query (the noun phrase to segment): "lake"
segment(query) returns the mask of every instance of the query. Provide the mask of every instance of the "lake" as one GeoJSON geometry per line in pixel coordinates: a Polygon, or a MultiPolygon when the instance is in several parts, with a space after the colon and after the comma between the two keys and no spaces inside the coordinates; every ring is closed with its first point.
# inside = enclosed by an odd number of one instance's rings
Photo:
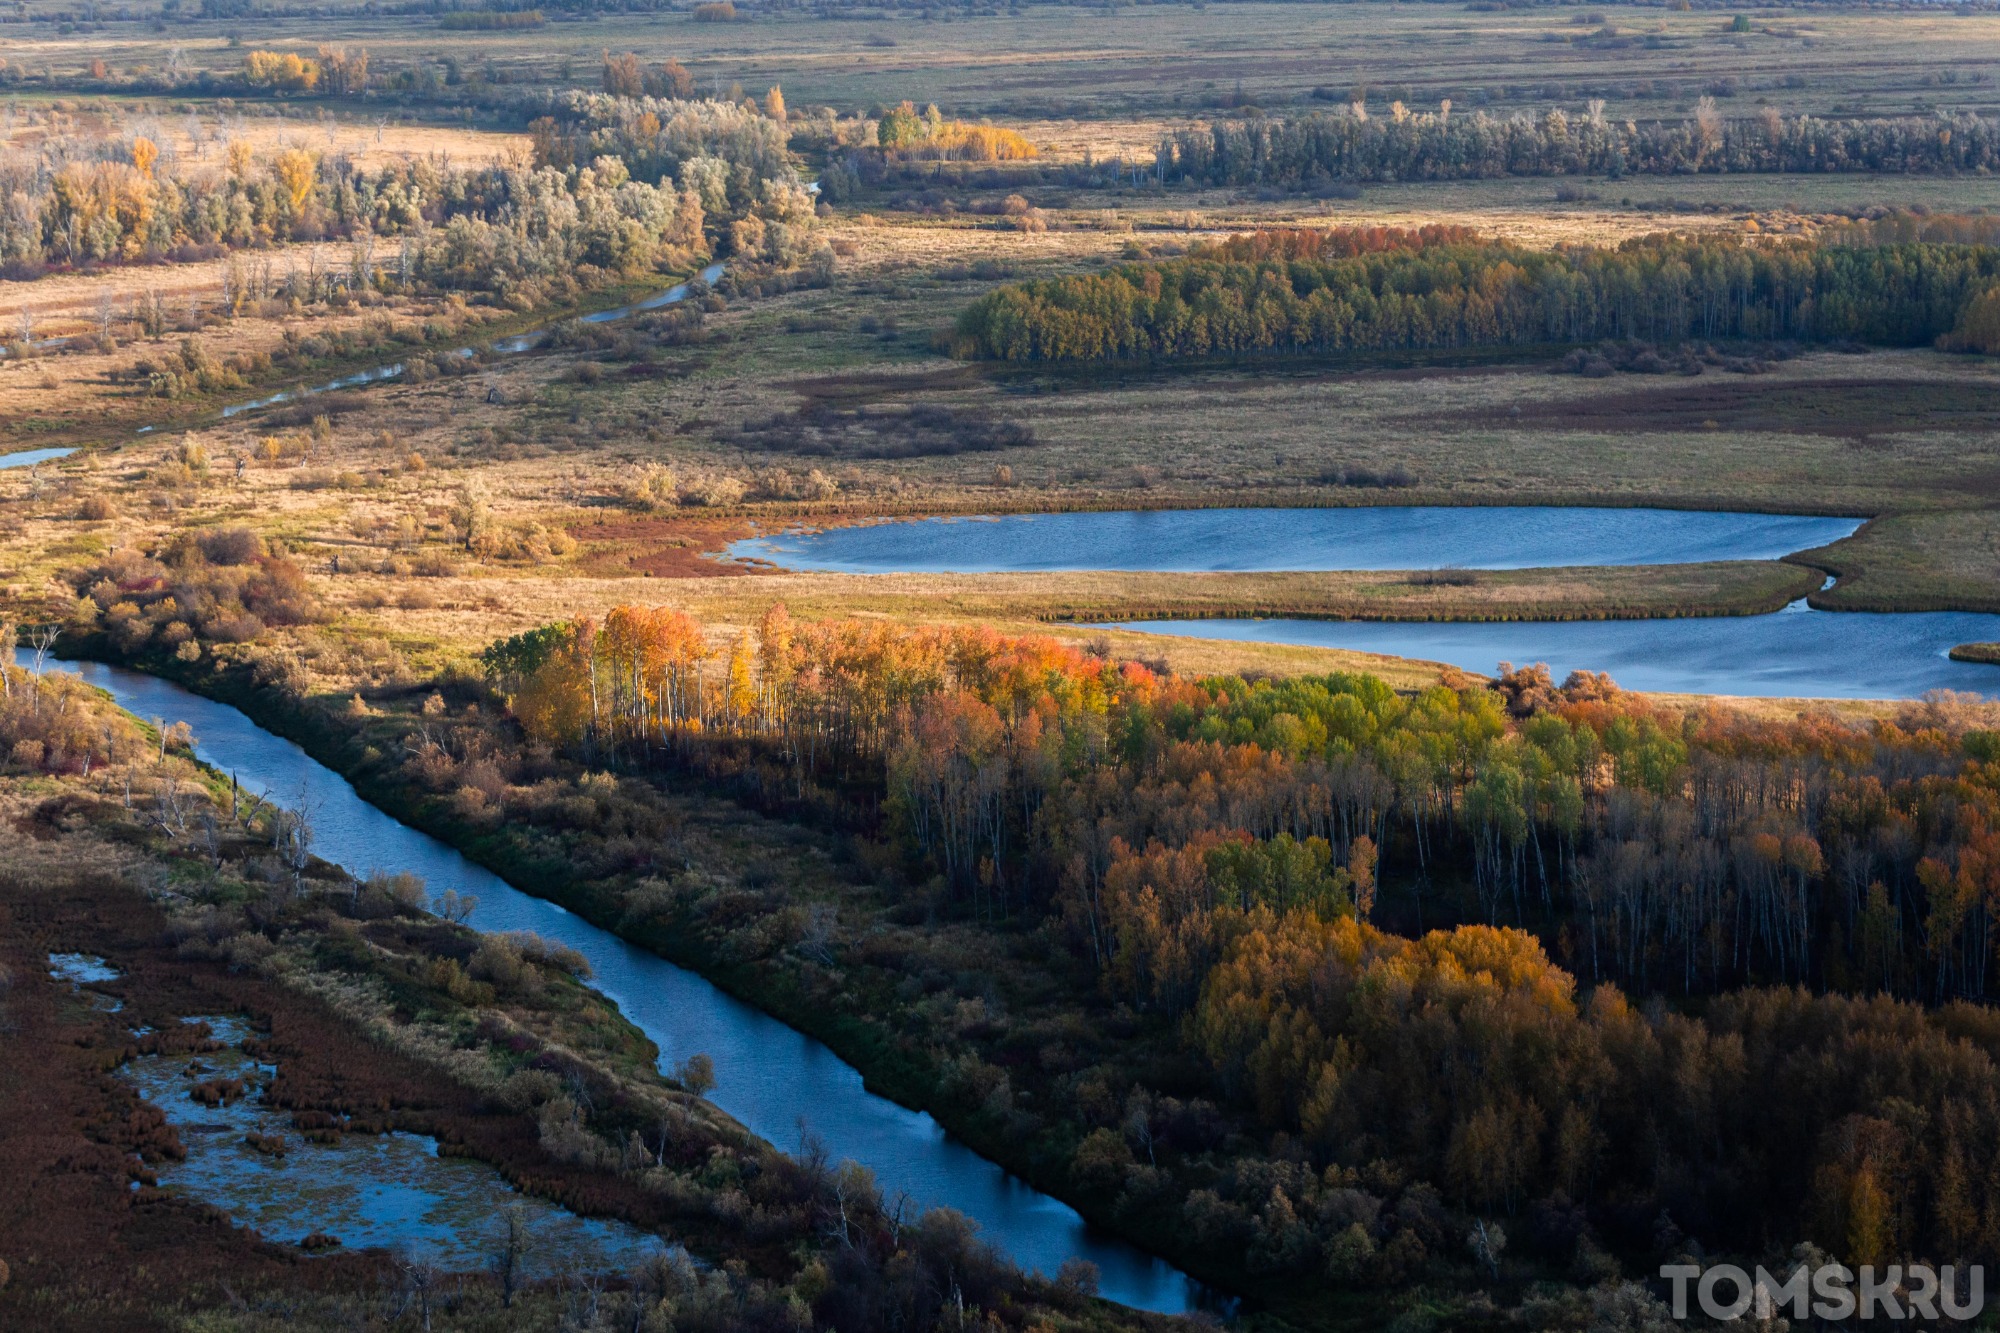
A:
{"type": "Polygon", "coordinates": [[[787,569],[869,573],[1115,570],[1178,572],[1313,570],[1391,570],[1454,567],[1486,569],[1661,564],[1770,559],[1834,542],[1855,532],[1862,519],[1747,513],[1629,508],[1380,506],[1333,509],[1256,508],[1098,512],[914,520],[764,535],[735,542],[726,549],[729,558],[764,560],[787,569]]]}

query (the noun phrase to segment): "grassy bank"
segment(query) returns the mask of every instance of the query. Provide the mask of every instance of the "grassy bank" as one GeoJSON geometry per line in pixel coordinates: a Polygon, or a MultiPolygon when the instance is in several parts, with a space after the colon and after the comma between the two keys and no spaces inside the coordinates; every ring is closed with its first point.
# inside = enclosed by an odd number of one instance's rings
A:
{"type": "MultiPolygon", "coordinates": [[[[439,919],[424,910],[423,883],[386,873],[351,881],[346,871],[315,861],[289,875],[265,851],[281,819],[267,806],[236,821],[225,801],[208,844],[188,846],[148,812],[173,793],[159,772],[190,767],[172,746],[121,806],[112,794],[107,763],[96,778],[0,776],[0,814],[29,841],[0,871],[0,1030],[16,1032],[13,981],[42,975],[35,951],[89,951],[111,960],[126,1007],[103,1033],[0,1046],[0,1070],[29,1057],[84,1084],[74,1100],[104,1097],[133,1147],[176,1160],[182,1154],[169,1127],[146,1137],[149,1109],[94,1072],[109,1072],[131,1049],[123,1043],[128,1022],[191,1036],[173,1020],[188,1014],[247,1014],[259,1034],[260,1056],[280,1067],[266,1101],[320,1134],[427,1134],[441,1152],[488,1161],[520,1189],[674,1238],[712,1260],[714,1277],[680,1292],[634,1279],[632,1328],[659,1304],[692,1320],[696,1301],[812,1306],[843,1280],[873,1293],[885,1317],[863,1326],[936,1326],[909,1318],[909,1299],[937,1306],[937,1263],[963,1286],[967,1306],[1007,1305],[1045,1322],[1037,1326],[1078,1333],[1162,1328],[1170,1321],[1088,1299],[1087,1289],[1019,1275],[947,1217],[884,1212],[874,1188],[810,1155],[787,1157],[700,1096],[705,1088],[661,1076],[653,1043],[585,983],[581,957],[531,936],[489,936],[439,919]]],[[[49,1171],[47,1134],[9,1135],[0,1118],[0,1156],[38,1177],[34,1196],[48,1204],[43,1177],[87,1170],[105,1179],[87,1182],[102,1196],[86,1209],[66,1182],[66,1239],[109,1227],[128,1203],[147,1218],[139,1244],[152,1243],[166,1271],[131,1287],[192,1309],[215,1299],[214,1283],[280,1286],[297,1258],[177,1193],[159,1194],[152,1174],[113,1152],[49,1171]],[[198,1223],[193,1236],[165,1245],[151,1233],[198,1223]]],[[[574,883],[505,838],[483,838],[390,778],[369,742],[316,708],[286,710],[272,693],[223,672],[174,672],[340,762],[359,788],[390,811],[463,845],[468,853],[610,928],[617,925],[604,880],[574,883]]],[[[13,1302],[75,1301],[92,1264],[42,1254],[40,1243],[0,1206],[0,1245],[22,1270],[0,1313],[13,1302]]],[[[379,1250],[344,1257],[291,1312],[303,1328],[323,1327],[324,1302],[366,1309],[370,1287],[390,1287],[415,1261],[393,1264],[379,1250]]],[[[459,1298],[483,1320],[443,1328],[512,1329],[550,1324],[493,1314],[501,1279],[461,1284],[459,1298]]],[[[85,705],[123,736],[139,728],[92,691],[85,705]]],[[[762,979],[732,971],[720,956],[705,959],[742,994],[762,979]]],[[[49,1329],[162,1326],[70,1319],[66,1308],[49,1329]]],[[[841,1314],[818,1326],[857,1327],[844,1297],[841,1314]]],[[[29,678],[14,671],[14,696],[27,694],[29,678]]],[[[640,940],[664,947],[679,931],[640,940]]]]}
{"type": "Polygon", "coordinates": [[[663,586],[674,603],[703,618],[751,619],[773,600],[783,600],[794,614],[883,616],[898,619],[967,620],[1003,625],[1062,622],[1274,617],[1411,621],[1583,620],[1748,615],[1774,612],[1824,581],[1818,570],[1776,561],[1739,561],[1678,565],[1474,571],[1179,573],[1096,571],[962,575],[940,574],[853,575],[795,574],[779,578],[690,580],[663,586]]]}
{"type": "Polygon", "coordinates": [[[1963,611],[2000,612],[2000,510],[1983,509],[1947,512],[1893,513],[1871,521],[1852,537],[1798,556],[1839,576],[1833,588],[1812,595],[1812,605],[1831,610],[1876,611],[1963,611]]]}

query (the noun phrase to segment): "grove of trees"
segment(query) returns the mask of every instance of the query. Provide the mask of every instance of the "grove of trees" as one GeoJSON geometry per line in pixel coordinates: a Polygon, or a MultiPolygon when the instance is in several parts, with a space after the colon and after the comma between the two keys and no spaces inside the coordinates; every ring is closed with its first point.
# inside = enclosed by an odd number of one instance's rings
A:
{"type": "Polygon", "coordinates": [[[1570,245],[1544,251],[1484,238],[1463,227],[1438,225],[1414,229],[1267,230],[1199,248],[1185,258],[1126,264],[1101,272],[1009,285],[986,294],[961,313],[952,346],[960,357],[1031,361],[1135,360],[1331,351],[1441,349],[1586,343],[1625,338],[1656,342],[1715,339],[1849,340],[1903,346],[1926,344],[1952,333],[1970,303],[2000,282],[2000,247],[1946,240],[1878,241],[1862,228],[1864,243],[1789,241],[1760,245],[1733,239],[1656,235],[1609,248],[1570,245]]]}
{"type": "Polygon", "coordinates": [[[780,263],[795,262],[809,247],[813,203],[791,168],[782,128],[733,104],[578,96],[536,124],[537,161],[463,167],[435,158],[411,158],[367,170],[338,155],[287,146],[260,152],[241,140],[229,143],[222,163],[207,165],[180,160],[149,138],[55,138],[0,158],[0,258],[10,276],[33,277],[48,266],[202,256],[284,240],[403,236],[409,258],[399,276],[459,288],[512,291],[535,279],[568,278],[593,269],[619,277],[681,265],[719,249],[780,263]]]}
{"type": "Polygon", "coordinates": [[[1803,116],[1788,119],[1773,107],[1745,119],[1726,116],[1705,96],[1688,120],[1642,122],[1609,120],[1598,101],[1576,116],[1554,107],[1539,116],[1454,112],[1448,99],[1435,113],[1416,113],[1395,102],[1386,116],[1371,115],[1363,105],[1295,117],[1230,120],[1179,129],[1164,137],[1155,153],[1154,176],[1161,183],[1308,188],[1335,181],[1447,180],[1531,176],[1721,173],[1836,173],[1947,174],[2000,168],[2000,120],[1969,113],[1833,120],[1803,116]]]}

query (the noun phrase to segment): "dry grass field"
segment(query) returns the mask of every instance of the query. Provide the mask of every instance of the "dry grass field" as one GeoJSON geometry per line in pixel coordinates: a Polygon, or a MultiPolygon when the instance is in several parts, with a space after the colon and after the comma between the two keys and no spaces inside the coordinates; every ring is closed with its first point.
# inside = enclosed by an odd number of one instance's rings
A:
{"type": "MultiPolygon", "coordinates": [[[[1609,6],[1472,12],[1446,5],[1369,3],[1306,7],[1276,4],[1102,8],[1039,6],[972,20],[770,17],[732,23],[700,23],[683,14],[593,16],[522,31],[446,31],[427,15],[387,23],[357,7],[322,9],[314,16],[174,22],[110,21],[62,30],[58,0],[36,0],[8,34],[10,62],[76,74],[100,58],[115,72],[183,67],[220,73],[241,67],[242,43],[309,54],[321,43],[367,48],[378,63],[406,66],[455,60],[469,73],[497,82],[594,83],[600,50],[634,50],[647,59],[680,58],[708,88],[783,86],[794,105],[865,106],[909,98],[960,114],[1026,118],[1183,118],[1234,102],[1274,110],[1305,104],[1316,87],[1344,100],[1356,86],[1421,107],[1450,96],[1459,107],[1536,107],[1603,97],[1614,116],[1682,114],[1712,85],[1729,105],[1778,104],[1788,112],[1896,114],[1936,107],[1990,107],[2000,96],[1990,79],[2000,52],[2000,17],[1989,12],[1813,11],[1755,14],[1749,33],[1731,32],[1728,13],[1609,6]]],[[[1107,127],[1105,145],[1121,144],[1126,132],[1107,127]]]]}

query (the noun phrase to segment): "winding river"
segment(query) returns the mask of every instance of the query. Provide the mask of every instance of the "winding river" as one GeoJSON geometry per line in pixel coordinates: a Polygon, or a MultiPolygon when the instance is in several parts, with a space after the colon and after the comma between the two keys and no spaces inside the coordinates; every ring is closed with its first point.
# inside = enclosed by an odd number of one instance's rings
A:
{"type": "Polygon", "coordinates": [[[2000,696],[2000,667],[1952,661],[1947,655],[1955,644],[2000,640],[2000,615],[1965,613],[1877,613],[1816,611],[1799,602],[1777,613],[1761,616],[1547,622],[1382,622],[1243,619],[1126,623],[1119,628],[1176,636],[1350,649],[1448,663],[1475,672],[1492,672],[1500,661],[1548,664],[1557,681],[1574,668],[1605,671],[1622,687],[1643,691],[1789,698],[1912,699],[1941,688],[2000,696]]]}
{"type": "MultiPolygon", "coordinates": [[[[825,1046],[730,996],[700,977],[513,886],[426,834],[405,826],[361,798],[345,779],[234,709],[148,675],[94,663],[63,663],[142,718],[186,721],[195,729],[197,756],[283,804],[307,806],[313,816],[316,854],[360,874],[376,868],[413,871],[435,892],[452,888],[480,899],[471,923],[485,931],[531,931],[567,944],[584,954],[595,972],[595,985],[660,1047],[663,1068],[699,1052],[714,1059],[718,1081],[710,1099],[759,1135],[783,1148],[797,1145],[803,1128],[822,1140],[836,1159],[850,1158],[871,1168],[888,1196],[903,1191],[921,1205],[954,1207],[979,1223],[983,1235],[1024,1267],[1051,1275],[1067,1259],[1078,1256],[1099,1266],[1102,1295],[1147,1310],[1181,1313],[1208,1302],[1203,1287],[1163,1261],[1092,1228],[1069,1206],[1029,1186],[949,1136],[934,1119],[864,1090],[861,1075],[825,1046]]],[[[33,655],[17,648],[16,662],[29,666],[33,655]]]]}
{"type": "MultiPolygon", "coordinates": [[[[726,554],[795,570],[876,574],[1114,570],[1167,572],[1502,569],[1769,560],[1851,537],[1862,520],[1740,512],[1544,507],[1381,507],[1338,509],[1223,509],[1072,513],[970,518],[934,518],[769,534],[732,543],[726,554]]],[[[2000,616],[1982,614],[1821,612],[1801,602],[1767,615],[1532,622],[1423,622],[1245,619],[1125,622],[1115,628],[1186,637],[1348,649],[1449,663],[1470,671],[1491,672],[1500,662],[1547,663],[1558,678],[1578,668],[1609,672],[1625,688],[1659,692],[1807,698],[1915,698],[1937,688],[2000,695],[2000,668],[1950,660],[1949,651],[1960,643],[2000,641],[2000,616]]]]}
{"type": "MultiPolygon", "coordinates": [[[[227,406],[220,411],[224,419],[260,409],[327,393],[394,379],[405,373],[408,362],[399,361],[355,372],[321,384],[282,391],[227,406]]],[[[683,282],[629,304],[576,317],[580,323],[599,324],[614,322],[680,302],[687,297],[692,283],[683,282]]],[[[500,355],[514,355],[534,350],[547,340],[550,330],[544,327],[492,342],[481,348],[470,346],[454,349],[442,355],[470,358],[482,351],[500,355]]],[[[711,285],[720,278],[726,267],[718,262],[702,270],[697,281],[711,285]]]]}

